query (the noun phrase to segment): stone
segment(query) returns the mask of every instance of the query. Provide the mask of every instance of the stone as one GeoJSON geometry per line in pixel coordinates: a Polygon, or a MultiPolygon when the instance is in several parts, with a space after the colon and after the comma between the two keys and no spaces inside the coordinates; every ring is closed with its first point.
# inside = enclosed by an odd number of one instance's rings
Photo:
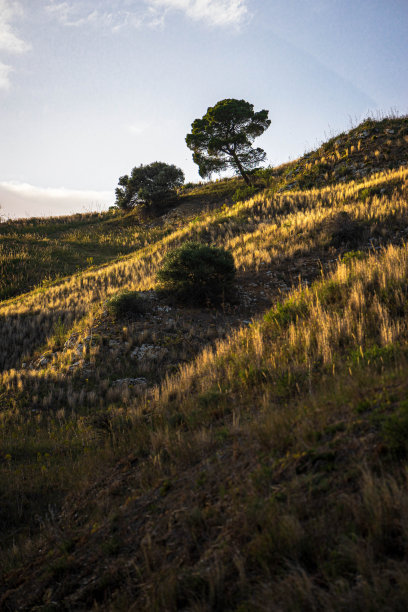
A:
{"type": "Polygon", "coordinates": [[[67,350],[73,348],[77,340],[77,334],[75,334],[66,340],[66,341],[64,345],[64,350],[67,350]]]}
{"type": "Polygon", "coordinates": [[[146,378],[142,377],[138,378],[127,378],[114,380],[112,384],[115,386],[134,386],[145,387],[147,386],[147,382],[146,378]]]}
{"type": "Polygon", "coordinates": [[[168,352],[168,349],[164,348],[165,347],[144,344],[139,347],[135,348],[131,353],[130,357],[140,361],[142,360],[146,360],[150,361],[162,359],[168,352]]]}

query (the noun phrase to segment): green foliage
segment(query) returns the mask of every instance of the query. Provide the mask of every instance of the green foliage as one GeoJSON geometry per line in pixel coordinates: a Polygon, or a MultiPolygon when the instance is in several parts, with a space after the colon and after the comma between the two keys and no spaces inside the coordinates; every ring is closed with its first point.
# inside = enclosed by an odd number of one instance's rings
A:
{"type": "Polygon", "coordinates": [[[249,185],[251,186],[242,187],[237,189],[234,193],[231,199],[235,202],[243,201],[252,197],[256,194],[257,190],[255,186],[249,185]]]}
{"type": "Polygon", "coordinates": [[[362,352],[361,348],[352,350],[350,353],[348,361],[351,364],[367,363],[368,364],[377,364],[381,365],[390,363],[395,357],[396,347],[393,345],[379,346],[375,344],[366,348],[362,352]]]}
{"type": "Polygon", "coordinates": [[[329,306],[340,306],[343,302],[344,285],[340,283],[333,280],[329,280],[318,288],[317,293],[319,299],[322,305],[326,307],[329,306]]]}
{"type": "Polygon", "coordinates": [[[266,154],[261,148],[252,148],[252,142],[268,128],[271,122],[268,118],[268,110],[262,110],[254,113],[254,106],[245,100],[229,99],[219,101],[214,107],[209,107],[206,114],[200,119],[196,119],[192,124],[192,132],[186,136],[186,144],[193,152],[193,160],[198,165],[200,176],[205,177],[209,176],[213,173],[231,168],[240,174],[248,185],[252,183],[249,172],[265,160],[266,154]]]}
{"type": "Polygon", "coordinates": [[[346,264],[346,265],[351,263],[351,262],[364,260],[367,256],[364,252],[363,252],[359,250],[355,251],[350,251],[346,252],[342,258],[342,262],[346,264]]]}
{"type": "Polygon", "coordinates": [[[184,181],[184,174],[181,169],[174,165],[170,165],[163,162],[154,162],[148,165],[142,165],[133,168],[130,175],[125,175],[119,178],[119,187],[115,189],[116,197],[116,205],[123,210],[128,210],[141,203],[164,207],[176,194],[176,188],[181,186],[184,181]]]}
{"type": "Polygon", "coordinates": [[[117,294],[108,300],[106,306],[110,315],[117,319],[125,317],[133,317],[144,312],[144,304],[143,299],[137,291],[125,291],[117,294]]]}
{"type": "Polygon", "coordinates": [[[203,305],[207,303],[216,304],[231,298],[235,271],[233,255],[224,249],[194,242],[188,242],[168,254],[164,259],[163,265],[157,275],[160,285],[160,289],[175,296],[181,302],[203,305]]]}
{"type": "Polygon", "coordinates": [[[307,303],[303,300],[289,299],[283,303],[278,302],[274,308],[269,311],[263,316],[266,323],[274,323],[282,327],[287,326],[291,323],[296,321],[296,319],[307,316],[308,310],[307,303]]]}

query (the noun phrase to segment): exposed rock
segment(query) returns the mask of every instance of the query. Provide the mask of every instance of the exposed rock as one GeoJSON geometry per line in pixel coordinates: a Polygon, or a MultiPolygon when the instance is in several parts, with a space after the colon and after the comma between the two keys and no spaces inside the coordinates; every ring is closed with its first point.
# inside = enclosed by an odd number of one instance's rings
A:
{"type": "Polygon", "coordinates": [[[168,349],[164,348],[165,347],[144,344],[139,347],[135,348],[130,355],[131,357],[140,361],[143,360],[147,360],[149,361],[162,359],[168,352],[168,349]]]}
{"type": "Polygon", "coordinates": [[[76,342],[77,342],[78,334],[73,334],[67,339],[64,345],[64,351],[71,349],[75,346],[76,342]]]}
{"type": "Polygon", "coordinates": [[[145,387],[147,386],[147,382],[146,378],[142,377],[138,378],[126,378],[115,380],[112,384],[116,386],[134,386],[145,387]]]}

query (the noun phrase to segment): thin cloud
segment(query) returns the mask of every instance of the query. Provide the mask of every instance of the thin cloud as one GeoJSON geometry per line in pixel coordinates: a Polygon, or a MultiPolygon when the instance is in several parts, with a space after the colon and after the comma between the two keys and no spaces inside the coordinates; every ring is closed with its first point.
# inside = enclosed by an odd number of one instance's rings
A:
{"type": "Polygon", "coordinates": [[[128,25],[137,26],[141,25],[143,21],[144,11],[144,2],[128,0],[120,0],[112,1],[100,0],[96,9],[94,0],[71,0],[67,1],[49,0],[45,8],[47,13],[58,21],[62,25],[70,27],[79,27],[88,25],[92,25],[116,31],[128,25]]]}
{"type": "Polygon", "coordinates": [[[10,88],[10,81],[9,76],[12,71],[13,71],[12,67],[1,62],[0,63],[0,89],[7,90],[10,88]]]}
{"type": "Polygon", "coordinates": [[[75,212],[94,211],[107,208],[108,205],[114,203],[114,193],[109,191],[75,190],[64,188],[42,188],[27,183],[9,182],[0,182],[0,217],[15,218],[38,216],[52,216],[70,214],[75,212]]]}
{"type": "Polygon", "coordinates": [[[247,0],[148,0],[150,4],[158,9],[178,10],[184,13],[189,18],[196,21],[202,20],[214,26],[224,26],[239,25],[248,15],[247,0]]]}
{"type": "MultiPolygon", "coordinates": [[[[0,0],[0,54],[21,54],[29,50],[30,46],[18,36],[13,24],[16,18],[21,17],[23,13],[21,6],[18,2],[11,0],[0,0]]],[[[14,69],[9,65],[0,60],[0,89],[6,90],[10,88],[10,75],[14,69]]]]}
{"type": "Polygon", "coordinates": [[[183,13],[189,18],[196,21],[203,21],[212,26],[238,26],[248,15],[247,0],[108,0],[100,0],[97,9],[93,0],[48,0],[46,11],[62,25],[70,27],[79,27],[89,25],[106,28],[116,32],[126,26],[137,27],[145,26],[152,27],[159,27],[164,24],[166,15],[173,10],[183,13]]]}

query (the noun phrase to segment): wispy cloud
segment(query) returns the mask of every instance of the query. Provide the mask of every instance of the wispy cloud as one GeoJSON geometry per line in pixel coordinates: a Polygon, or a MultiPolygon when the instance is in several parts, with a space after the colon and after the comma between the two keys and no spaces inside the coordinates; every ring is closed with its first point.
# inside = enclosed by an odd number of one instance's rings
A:
{"type": "MultiPolygon", "coordinates": [[[[16,18],[21,17],[23,13],[21,5],[14,0],[0,0],[0,51],[1,55],[6,54],[20,54],[26,52],[30,47],[17,33],[13,24],[16,18]]],[[[10,86],[10,75],[13,69],[10,65],[0,61],[0,89],[7,90],[10,86]]]]}
{"type": "Polygon", "coordinates": [[[50,16],[54,17],[60,24],[70,27],[79,27],[89,25],[93,25],[115,31],[127,26],[140,26],[147,19],[145,0],[99,0],[97,9],[94,0],[48,0],[46,6],[46,10],[50,16]]]}
{"type": "Polygon", "coordinates": [[[197,21],[203,20],[211,25],[218,26],[224,26],[239,25],[248,15],[247,0],[147,0],[153,8],[165,10],[177,10],[182,12],[188,17],[197,21]]]}
{"type": "Polygon", "coordinates": [[[97,9],[93,0],[47,0],[46,11],[63,25],[73,27],[79,27],[92,24],[101,27],[105,27],[114,31],[121,29],[126,26],[138,27],[143,26],[157,27],[163,25],[167,14],[172,11],[177,11],[196,21],[203,21],[212,26],[237,26],[248,16],[247,0],[99,0],[97,9]]]}
{"type": "Polygon", "coordinates": [[[52,216],[94,210],[106,209],[108,205],[114,203],[114,193],[107,191],[77,190],[62,188],[42,188],[27,183],[11,182],[0,182],[0,215],[9,218],[17,218],[35,216],[52,216]]]}

